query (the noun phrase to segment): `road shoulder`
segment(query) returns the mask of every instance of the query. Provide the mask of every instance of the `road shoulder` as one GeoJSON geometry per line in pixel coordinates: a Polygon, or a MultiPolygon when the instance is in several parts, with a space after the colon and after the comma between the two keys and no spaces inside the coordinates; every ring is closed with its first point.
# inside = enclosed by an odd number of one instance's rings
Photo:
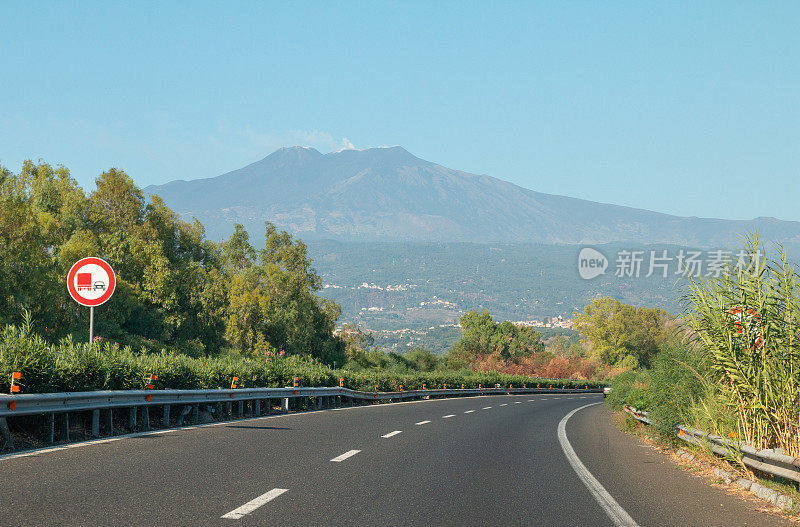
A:
{"type": "Polygon", "coordinates": [[[767,507],[753,500],[744,500],[708,483],[704,478],[693,475],[682,469],[667,456],[638,438],[625,433],[618,428],[607,405],[597,405],[582,410],[575,414],[567,425],[566,431],[574,450],[588,469],[640,525],[660,525],[753,526],[795,525],[790,521],[766,511],[767,507]]]}

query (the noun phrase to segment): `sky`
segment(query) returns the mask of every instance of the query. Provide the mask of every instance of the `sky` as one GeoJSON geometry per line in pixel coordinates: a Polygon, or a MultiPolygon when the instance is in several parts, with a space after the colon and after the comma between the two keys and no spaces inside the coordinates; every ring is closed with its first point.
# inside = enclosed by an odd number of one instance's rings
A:
{"type": "Polygon", "coordinates": [[[121,167],[142,186],[175,180],[212,177],[261,159],[281,146],[306,145],[322,151],[400,145],[421,158],[452,168],[497,177],[534,190],[682,215],[743,219],[766,216],[800,221],[800,2],[593,2],[56,2],[0,2],[0,164],[17,172],[25,158],[65,165],[84,188],[92,190],[94,178],[110,167],[121,167]]]}

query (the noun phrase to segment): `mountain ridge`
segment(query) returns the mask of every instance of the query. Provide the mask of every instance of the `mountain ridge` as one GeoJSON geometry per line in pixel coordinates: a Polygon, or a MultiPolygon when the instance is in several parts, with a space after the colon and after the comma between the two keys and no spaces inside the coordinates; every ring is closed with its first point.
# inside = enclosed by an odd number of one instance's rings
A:
{"type": "Polygon", "coordinates": [[[242,223],[254,235],[260,235],[266,220],[303,238],[339,240],[529,242],[561,244],[592,244],[616,242],[669,243],[704,247],[737,244],[739,236],[756,230],[768,238],[800,244],[800,223],[768,217],[740,220],[676,216],[659,212],[534,191],[488,175],[479,175],[449,168],[418,158],[400,146],[360,150],[348,149],[324,154],[311,147],[284,147],[247,166],[212,178],[179,180],[143,189],[147,195],[158,195],[184,219],[200,219],[212,239],[220,239],[232,232],[234,223],[242,223]]]}

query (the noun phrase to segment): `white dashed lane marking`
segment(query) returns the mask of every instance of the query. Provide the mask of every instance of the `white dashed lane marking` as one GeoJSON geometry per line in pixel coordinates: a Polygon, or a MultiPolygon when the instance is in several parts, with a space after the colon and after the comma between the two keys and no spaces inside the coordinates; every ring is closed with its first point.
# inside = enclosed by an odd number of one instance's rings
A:
{"type": "Polygon", "coordinates": [[[444,419],[453,417],[456,415],[452,414],[448,414],[448,415],[443,416],[444,419]]]}
{"type": "Polygon", "coordinates": [[[483,410],[487,410],[493,408],[490,406],[486,406],[488,407],[484,407],[483,410]]]}
{"type": "Polygon", "coordinates": [[[225,514],[220,518],[227,519],[239,519],[248,514],[254,511],[268,502],[288,491],[288,489],[274,488],[266,493],[225,514]]]}
{"type": "Polygon", "coordinates": [[[472,413],[476,410],[468,410],[464,412],[465,414],[472,413]]]}
{"type": "MultiPolygon", "coordinates": [[[[426,420],[422,421],[415,423],[415,425],[422,425],[427,424],[431,422],[430,420],[426,420]]],[[[386,437],[385,435],[384,437],[386,437]]]]}
{"type": "Polygon", "coordinates": [[[332,462],[341,462],[350,457],[360,452],[362,450],[351,450],[349,451],[344,453],[330,460],[332,462]]]}
{"type": "Polygon", "coordinates": [[[391,432],[381,436],[383,438],[388,438],[392,437],[401,433],[403,431],[397,430],[391,432]]]}

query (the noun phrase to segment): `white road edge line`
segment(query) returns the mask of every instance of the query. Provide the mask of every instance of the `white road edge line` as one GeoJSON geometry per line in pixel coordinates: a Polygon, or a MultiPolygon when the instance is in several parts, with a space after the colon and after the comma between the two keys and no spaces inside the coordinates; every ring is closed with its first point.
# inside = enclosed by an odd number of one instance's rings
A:
{"type": "Polygon", "coordinates": [[[381,436],[383,438],[389,438],[401,433],[403,431],[397,430],[391,432],[381,436]]]}
{"type": "Polygon", "coordinates": [[[466,414],[472,413],[476,410],[468,410],[463,412],[466,414]]]}
{"type": "Polygon", "coordinates": [[[589,471],[577,456],[566,435],[566,423],[578,411],[593,405],[602,404],[597,401],[574,409],[564,416],[558,425],[557,430],[558,439],[564,453],[575,472],[608,516],[617,527],[640,527],[633,519],[618,503],[589,471]]]}
{"type": "Polygon", "coordinates": [[[427,424],[431,422],[430,420],[426,420],[422,421],[415,423],[415,425],[422,425],[427,424]]]}
{"type": "Polygon", "coordinates": [[[250,513],[282,494],[288,491],[288,489],[274,488],[266,493],[223,515],[221,518],[226,519],[235,519],[237,520],[250,513]]]}
{"type": "Polygon", "coordinates": [[[360,452],[362,451],[360,450],[349,450],[349,451],[342,454],[330,460],[332,462],[341,462],[345,460],[350,457],[351,457],[360,452]]]}
{"type": "Polygon", "coordinates": [[[447,414],[449,415],[444,415],[442,418],[444,419],[453,417],[456,415],[452,414],[447,414]]]}

